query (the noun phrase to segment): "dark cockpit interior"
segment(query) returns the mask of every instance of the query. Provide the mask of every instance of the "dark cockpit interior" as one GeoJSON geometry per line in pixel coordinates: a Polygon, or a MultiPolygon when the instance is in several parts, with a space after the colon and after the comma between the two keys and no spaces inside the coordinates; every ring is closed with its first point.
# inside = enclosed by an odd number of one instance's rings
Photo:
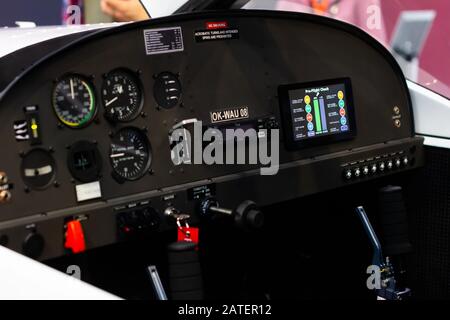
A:
{"type": "Polygon", "coordinates": [[[81,266],[82,280],[122,298],[152,300],[162,298],[149,275],[149,266],[156,268],[168,298],[175,300],[216,299],[373,299],[375,292],[367,288],[368,267],[378,260],[388,278],[396,276],[395,286],[377,288],[378,296],[424,298],[448,296],[448,286],[428,277],[431,257],[437,256],[427,248],[438,227],[429,225],[434,194],[428,181],[437,174],[436,159],[444,156],[440,150],[424,146],[424,138],[416,135],[411,94],[400,67],[387,49],[357,27],[324,17],[288,12],[230,10],[226,11],[194,12],[77,34],[36,44],[1,58],[0,131],[0,241],[3,246],[65,273],[68,265],[81,266]],[[372,225],[384,250],[378,256],[370,232],[372,225]]]}

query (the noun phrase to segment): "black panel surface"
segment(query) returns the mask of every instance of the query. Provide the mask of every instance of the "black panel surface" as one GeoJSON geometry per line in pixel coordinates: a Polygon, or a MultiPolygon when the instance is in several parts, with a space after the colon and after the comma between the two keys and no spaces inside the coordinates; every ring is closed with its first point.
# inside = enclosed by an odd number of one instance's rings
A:
{"type": "MultiPolygon", "coordinates": [[[[88,248],[118,242],[115,208],[150,199],[160,214],[168,204],[161,197],[167,194],[177,194],[176,201],[183,209],[195,210],[195,203],[186,199],[186,190],[199,185],[217,183],[217,196],[232,207],[240,201],[250,199],[265,205],[342,187],[362,181],[358,179],[345,180],[342,172],[404,156],[412,161],[398,171],[382,172],[380,177],[423,166],[422,139],[414,138],[410,99],[405,80],[398,66],[386,49],[359,29],[330,19],[300,14],[251,11],[184,15],[130,24],[94,34],[59,50],[20,76],[0,101],[0,118],[4,124],[0,129],[0,142],[5,154],[0,161],[0,171],[5,171],[14,185],[12,202],[0,206],[0,227],[12,235],[11,247],[19,251],[21,240],[27,233],[25,226],[34,223],[37,230],[53,240],[44,250],[44,258],[63,254],[63,231],[65,219],[82,214],[90,216],[84,223],[88,248]],[[173,125],[181,121],[195,118],[211,126],[211,111],[247,108],[251,122],[271,118],[282,128],[277,91],[281,85],[350,77],[352,84],[357,132],[355,139],[318,145],[291,152],[284,147],[282,134],[280,148],[281,171],[275,176],[259,176],[259,166],[182,165],[174,166],[171,159],[168,134],[173,125]],[[29,190],[21,178],[20,165],[22,156],[35,147],[28,142],[16,142],[13,123],[24,118],[23,106],[38,105],[42,145],[36,147],[47,149],[55,159],[58,170],[54,183],[43,191],[29,190]],[[98,112],[96,120],[83,129],[71,129],[59,123],[52,108],[52,92],[56,80],[69,73],[83,74],[93,85],[98,112]],[[144,92],[144,104],[141,116],[129,123],[113,123],[104,117],[105,108],[100,98],[104,75],[118,68],[125,68],[137,74],[144,92]],[[114,178],[109,160],[111,136],[128,125],[142,130],[152,146],[152,163],[148,174],[136,181],[119,181],[114,178]],[[79,203],[75,191],[77,183],[67,167],[69,147],[79,141],[87,141],[96,145],[104,162],[100,175],[101,199],[79,203]],[[155,54],[146,50],[145,30],[181,28],[183,46],[177,43],[176,50],[155,54]],[[155,78],[166,72],[176,75],[181,85],[177,103],[169,108],[159,106],[154,98],[155,78]],[[197,43],[195,34],[205,29],[210,22],[225,22],[235,37],[197,43]]],[[[373,175],[363,180],[377,179],[380,175],[373,175]]]]}

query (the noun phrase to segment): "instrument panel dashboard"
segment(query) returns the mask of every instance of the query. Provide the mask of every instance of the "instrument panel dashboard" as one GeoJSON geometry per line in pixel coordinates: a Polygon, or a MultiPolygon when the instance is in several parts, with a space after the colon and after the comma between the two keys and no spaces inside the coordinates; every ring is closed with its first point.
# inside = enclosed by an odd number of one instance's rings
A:
{"type": "MultiPolygon", "coordinates": [[[[11,201],[0,205],[0,228],[24,227],[30,223],[100,210],[105,216],[114,216],[106,223],[112,230],[98,244],[115,242],[115,214],[113,209],[137,200],[157,199],[158,204],[168,194],[198,186],[248,178],[249,194],[264,204],[327,190],[395,173],[386,169],[363,177],[364,168],[401,160],[398,171],[419,167],[423,162],[420,139],[415,138],[410,100],[405,81],[396,62],[381,45],[358,29],[326,18],[289,13],[231,11],[183,15],[130,24],[88,35],[51,54],[18,77],[1,97],[0,106],[2,159],[0,163],[0,172],[5,172],[13,188],[11,201]],[[249,126],[256,129],[281,129],[279,154],[280,174],[266,177],[257,175],[259,165],[174,165],[169,135],[178,125],[185,126],[192,121],[201,121],[205,127],[225,129],[249,126]],[[285,104],[290,102],[282,88],[296,90],[302,97],[289,100],[302,106],[293,110],[306,115],[290,120],[285,104]],[[304,139],[329,131],[337,134],[350,130],[345,139],[316,139],[317,143],[306,143],[304,139]],[[333,79],[345,79],[345,87],[337,87],[336,92],[319,96],[320,90],[333,89],[333,79]],[[283,195],[262,190],[264,185],[291,189],[283,195]],[[296,138],[290,136],[294,121],[305,122],[296,138]],[[325,116],[324,101],[337,109],[325,116]],[[354,175],[356,168],[360,169],[361,177],[354,175]],[[237,111],[237,117],[226,118],[237,111]],[[294,168],[301,171],[286,173],[294,168]],[[352,177],[344,176],[350,170],[352,177]]],[[[236,194],[233,186],[222,189],[226,198],[236,194]]],[[[181,192],[178,201],[187,204],[190,198],[181,192]]],[[[60,254],[62,249],[58,247],[49,256],[60,254]]]]}

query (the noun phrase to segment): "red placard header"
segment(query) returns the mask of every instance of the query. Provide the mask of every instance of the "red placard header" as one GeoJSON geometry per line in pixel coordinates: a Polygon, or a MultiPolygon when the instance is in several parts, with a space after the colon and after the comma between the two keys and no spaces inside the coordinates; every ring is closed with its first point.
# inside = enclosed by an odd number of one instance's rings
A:
{"type": "Polygon", "coordinates": [[[206,29],[211,30],[223,29],[227,29],[228,27],[228,22],[224,21],[221,21],[217,22],[207,22],[206,25],[206,29]]]}

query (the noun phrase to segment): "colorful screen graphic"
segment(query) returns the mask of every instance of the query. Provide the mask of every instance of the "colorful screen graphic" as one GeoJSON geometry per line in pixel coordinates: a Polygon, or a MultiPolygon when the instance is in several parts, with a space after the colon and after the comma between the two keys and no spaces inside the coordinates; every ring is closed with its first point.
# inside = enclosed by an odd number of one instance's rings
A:
{"type": "Polygon", "coordinates": [[[289,92],[289,102],[290,106],[294,141],[300,141],[323,136],[334,135],[351,131],[347,103],[348,102],[345,84],[331,85],[291,90],[289,92]]]}

